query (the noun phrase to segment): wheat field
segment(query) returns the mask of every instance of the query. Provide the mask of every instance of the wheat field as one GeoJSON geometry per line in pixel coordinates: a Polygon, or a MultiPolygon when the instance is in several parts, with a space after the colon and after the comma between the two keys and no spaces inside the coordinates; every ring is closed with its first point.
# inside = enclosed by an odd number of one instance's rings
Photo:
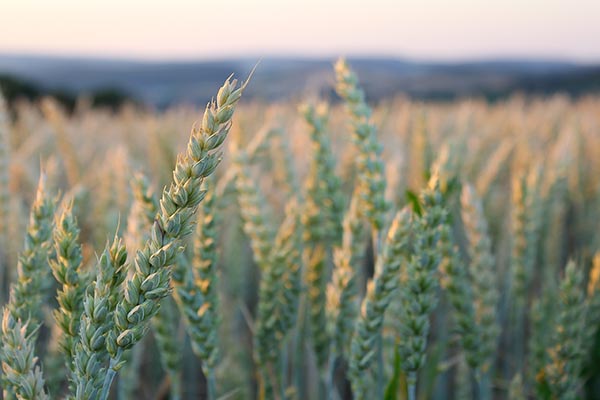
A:
{"type": "Polygon", "coordinates": [[[533,98],[517,96],[493,103],[478,99],[421,103],[401,97],[370,105],[351,66],[340,59],[330,73],[338,97],[329,104],[316,98],[272,104],[244,99],[245,84],[228,78],[204,111],[182,106],[159,112],[129,105],[116,112],[91,108],[83,101],[69,114],[52,99],[34,103],[0,104],[0,301],[3,306],[0,355],[3,399],[391,399],[594,399],[600,394],[600,97],[559,97],[533,98]]]}

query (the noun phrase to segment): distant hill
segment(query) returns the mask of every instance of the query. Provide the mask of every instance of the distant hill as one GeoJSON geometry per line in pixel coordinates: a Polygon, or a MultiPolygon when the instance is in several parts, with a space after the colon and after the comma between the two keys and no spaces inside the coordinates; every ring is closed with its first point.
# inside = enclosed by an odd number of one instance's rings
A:
{"type": "MultiPolygon", "coordinates": [[[[458,97],[473,96],[497,99],[515,92],[546,94],[562,92],[575,96],[600,91],[600,65],[592,66],[557,61],[499,60],[441,63],[382,58],[378,59],[350,58],[350,63],[357,72],[371,102],[399,94],[404,94],[417,99],[451,100],[458,97]]],[[[75,94],[96,92],[102,90],[121,91],[144,103],[160,108],[182,102],[201,104],[209,100],[224,79],[232,73],[243,79],[256,63],[257,59],[234,59],[219,61],[155,62],[84,58],[70,58],[0,54],[0,75],[10,76],[39,86],[42,90],[68,92],[75,94]]],[[[318,59],[269,58],[261,61],[247,95],[269,101],[292,97],[299,98],[313,95],[332,96],[333,75],[332,60],[318,59]]]]}

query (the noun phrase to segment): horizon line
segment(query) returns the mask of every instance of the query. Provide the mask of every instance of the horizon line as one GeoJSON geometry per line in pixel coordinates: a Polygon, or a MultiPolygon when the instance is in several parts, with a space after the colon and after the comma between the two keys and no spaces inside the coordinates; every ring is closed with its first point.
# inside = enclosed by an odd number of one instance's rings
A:
{"type": "Polygon", "coordinates": [[[13,51],[0,49],[0,57],[31,58],[42,58],[66,60],[107,62],[125,62],[145,64],[217,62],[237,61],[268,60],[324,61],[329,60],[334,61],[341,57],[356,60],[389,60],[428,64],[455,64],[497,62],[529,62],[556,63],[593,66],[600,65],[600,59],[582,59],[574,57],[555,55],[542,55],[538,56],[513,54],[495,54],[472,56],[440,57],[430,56],[426,57],[383,53],[376,53],[358,52],[334,55],[330,54],[311,54],[304,52],[266,52],[262,55],[257,52],[219,55],[215,54],[200,56],[166,56],[162,57],[152,56],[113,54],[95,54],[76,52],[13,51]]]}

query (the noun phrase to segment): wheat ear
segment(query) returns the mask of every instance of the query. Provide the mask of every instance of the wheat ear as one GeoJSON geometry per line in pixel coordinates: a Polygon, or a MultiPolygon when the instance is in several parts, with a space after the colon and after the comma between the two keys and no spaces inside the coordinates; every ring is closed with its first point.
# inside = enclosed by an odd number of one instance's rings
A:
{"type": "Polygon", "coordinates": [[[305,227],[305,241],[311,243],[318,243],[326,240],[338,243],[343,235],[342,221],[344,209],[344,199],[341,190],[341,180],[336,174],[335,169],[336,161],[333,155],[329,138],[327,134],[328,112],[327,106],[323,103],[317,106],[305,105],[300,109],[310,128],[310,138],[313,149],[313,157],[311,161],[309,173],[305,183],[306,201],[302,218],[302,222],[305,227]]]}
{"type": "Polygon", "coordinates": [[[359,151],[357,160],[358,178],[358,185],[362,199],[361,210],[364,210],[364,216],[368,218],[375,230],[380,231],[383,227],[385,220],[385,214],[389,206],[385,199],[385,190],[386,186],[384,166],[381,156],[381,146],[377,140],[375,127],[371,121],[371,110],[366,103],[364,92],[359,86],[357,77],[344,60],[340,59],[335,65],[336,81],[336,90],[339,96],[343,98],[352,117],[353,139],[359,151]]]}
{"type": "Polygon", "coordinates": [[[277,362],[282,354],[282,348],[287,334],[294,325],[300,295],[301,283],[301,249],[298,206],[295,200],[291,200],[286,207],[286,217],[281,226],[276,237],[268,266],[262,273],[259,291],[259,298],[254,340],[254,357],[260,371],[261,380],[260,397],[266,399],[274,397],[273,389],[279,386],[284,392],[283,381],[279,380],[276,372],[277,362]]]}
{"type": "Polygon", "coordinates": [[[361,239],[364,233],[364,228],[358,207],[358,197],[354,195],[343,221],[343,237],[341,246],[334,248],[334,267],[332,275],[332,279],[327,288],[327,310],[330,335],[332,339],[332,346],[331,353],[335,355],[347,355],[350,347],[350,341],[358,311],[357,296],[357,279],[360,262],[364,254],[364,244],[361,239]]]}
{"type": "Polygon", "coordinates": [[[116,236],[111,246],[107,246],[98,261],[96,278],[93,285],[94,290],[87,293],[83,301],[84,310],[82,316],[79,329],[79,339],[75,347],[73,383],[75,387],[75,400],[96,400],[102,388],[105,369],[105,365],[109,357],[105,343],[106,334],[113,328],[113,315],[116,304],[119,299],[120,288],[125,278],[127,253],[125,248],[116,236]]]}
{"type": "Polygon", "coordinates": [[[361,312],[357,321],[351,344],[349,375],[354,393],[356,399],[366,399],[372,389],[369,377],[370,367],[375,357],[377,340],[380,338],[385,312],[390,302],[392,293],[397,289],[401,272],[400,268],[406,265],[407,256],[410,244],[411,228],[411,213],[409,209],[405,208],[396,215],[389,229],[381,254],[378,258],[374,278],[367,284],[367,294],[361,305],[361,312]]]}
{"type": "Polygon", "coordinates": [[[12,285],[10,299],[7,306],[15,320],[29,321],[28,326],[33,330],[40,321],[41,315],[40,311],[48,285],[49,271],[48,258],[53,253],[52,244],[52,233],[54,225],[54,214],[56,206],[56,200],[50,197],[46,191],[46,176],[42,173],[39,179],[35,201],[32,205],[29,223],[25,238],[24,248],[19,257],[17,268],[17,281],[12,285]]]}
{"type": "Polygon", "coordinates": [[[412,256],[401,282],[400,296],[402,307],[400,315],[400,334],[401,340],[399,348],[402,364],[402,368],[406,373],[410,400],[416,399],[417,373],[425,363],[427,340],[430,327],[429,316],[437,304],[437,289],[439,284],[437,274],[441,256],[439,245],[441,225],[446,221],[447,212],[443,205],[443,200],[436,173],[430,180],[427,188],[422,194],[423,214],[415,219],[413,224],[415,237],[412,256]]]}
{"type": "MultiPolygon", "coordinates": [[[[36,197],[32,206],[29,225],[25,238],[25,244],[17,265],[17,281],[11,286],[10,299],[5,308],[7,326],[15,326],[16,332],[2,331],[2,343],[7,346],[13,346],[17,343],[24,343],[23,353],[19,353],[16,348],[7,348],[0,351],[0,359],[3,364],[3,368],[17,372],[26,380],[30,380],[39,375],[39,371],[35,370],[35,360],[29,364],[30,369],[26,370],[26,366],[18,366],[20,359],[11,358],[21,354],[30,357],[34,357],[33,353],[37,336],[37,329],[41,321],[41,311],[48,275],[48,258],[51,253],[53,222],[56,201],[48,196],[45,188],[46,176],[42,173],[39,180],[36,197]],[[18,331],[24,329],[23,335],[18,331]],[[31,354],[26,353],[31,350],[31,354]]],[[[5,376],[3,381],[5,385],[5,399],[15,395],[17,391],[9,388],[10,383],[5,376]]]]}
{"type": "Polygon", "coordinates": [[[194,242],[194,257],[191,269],[185,272],[181,282],[177,282],[175,289],[176,298],[181,313],[184,319],[186,330],[191,340],[193,351],[202,362],[202,370],[207,380],[208,390],[208,400],[216,399],[215,369],[217,366],[219,354],[218,347],[218,331],[220,324],[218,293],[217,250],[217,231],[216,227],[217,205],[215,198],[215,189],[213,185],[206,186],[207,194],[199,210],[197,227],[194,242]]]}
{"type": "Polygon", "coordinates": [[[557,318],[551,346],[548,350],[549,362],[545,368],[545,376],[552,394],[554,398],[567,400],[576,399],[578,390],[580,385],[579,378],[582,359],[582,341],[585,336],[585,315],[586,309],[584,301],[583,275],[581,270],[573,261],[569,261],[566,267],[564,276],[559,289],[559,303],[557,307],[557,318]]]}
{"type": "Polygon", "coordinates": [[[39,359],[34,355],[35,345],[36,330],[28,329],[27,323],[23,324],[20,320],[15,320],[9,310],[5,308],[4,310],[2,324],[2,362],[3,380],[7,384],[4,388],[4,395],[8,400],[13,393],[18,400],[45,400],[49,398],[44,389],[44,382],[40,367],[35,365],[39,359]]]}
{"type": "Polygon", "coordinates": [[[204,197],[205,193],[201,188],[202,181],[214,171],[222,157],[217,150],[226,138],[231,126],[231,120],[235,108],[248,81],[236,89],[236,81],[228,79],[218,92],[216,100],[206,107],[201,126],[192,130],[186,152],[178,157],[171,184],[163,192],[160,204],[160,210],[152,228],[151,238],[137,254],[135,260],[135,270],[131,278],[127,280],[124,298],[118,303],[115,314],[115,329],[108,336],[107,340],[109,353],[111,357],[110,367],[104,384],[100,400],[106,400],[114,376],[122,365],[121,358],[122,352],[137,343],[146,333],[148,321],[158,312],[160,300],[168,295],[170,291],[169,283],[171,270],[168,266],[173,265],[180,250],[181,240],[192,231],[192,218],[197,207],[204,197]]]}
{"type": "Polygon", "coordinates": [[[78,340],[80,322],[83,309],[82,302],[85,290],[85,281],[80,269],[82,261],[81,246],[79,242],[79,229],[75,218],[72,212],[72,203],[66,204],[57,220],[53,236],[56,252],[56,259],[50,262],[53,274],[60,286],[57,292],[58,309],[54,310],[54,318],[60,330],[59,346],[66,358],[66,364],[72,376],[74,372],[74,361],[76,354],[76,344],[78,340]]]}

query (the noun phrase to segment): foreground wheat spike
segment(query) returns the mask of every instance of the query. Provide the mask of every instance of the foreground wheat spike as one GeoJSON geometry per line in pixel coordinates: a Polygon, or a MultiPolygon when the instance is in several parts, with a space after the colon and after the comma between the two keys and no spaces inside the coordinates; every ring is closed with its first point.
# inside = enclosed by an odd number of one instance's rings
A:
{"type": "Polygon", "coordinates": [[[3,380],[6,384],[4,394],[5,398],[11,398],[10,396],[14,394],[18,400],[42,400],[49,399],[44,389],[44,382],[40,367],[36,365],[38,359],[34,356],[36,331],[28,328],[27,324],[23,324],[20,320],[15,320],[8,309],[4,309],[2,324],[2,343],[1,347],[2,355],[2,362],[3,380]]]}
{"type": "Polygon", "coordinates": [[[461,210],[462,220],[468,242],[468,252],[470,260],[468,267],[468,273],[473,292],[476,322],[480,328],[480,342],[478,347],[480,360],[479,368],[484,375],[488,372],[491,366],[495,352],[500,331],[497,320],[497,310],[499,298],[497,283],[497,276],[494,266],[494,260],[486,221],[481,200],[477,195],[473,187],[467,184],[463,188],[461,198],[461,210]]]}
{"type": "Polygon", "coordinates": [[[552,337],[552,343],[548,351],[550,362],[545,367],[545,376],[550,388],[553,398],[569,400],[576,399],[580,384],[579,377],[582,360],[582,341],[585,336],[585,309],[582,271],[573,261],[569,261],[566,267],[564,277],[560,285],[559,292],[560,300],[556,310],[557,314],[555,331],[552,337]]]}
{"type": "Polygon", "coordinates": [[[42,173],[39,180],[36,197],[31,210],[29,225],[25,238],[24,246],[17,265],[17,281],[12,285],[11,290],[10,300],[7,306],[14,320],[28,321],[29,329],[35,329],[41,318],[40,310],[48,287],[49,270],[48,259],[53,252],[52,247],[52,232],[54,224],[54,213],[56,205],[56,200],[50,197],[46,191],[46,176],[42,173]]]}
{"type": "Polygon", "coordinates": [[[332,279],[327,288],[327,313],[329,325],[329,334],[332,339],[332,347],[331,352],[332,356],[339,355],[347,355],[350,347],[350,341],[358,311],[357,296],[357,273],[361,259],[364,255],[364,244],[361,239],[364,233],[364,228],[358,207],[358,197],[354,195],[343,221],[343,237],[341,246],[334,248],[334,267],[332,275],[332,279]]]}
{"type": "Polygon", "coordinates": [[[402,365],[402,369],[406,372],[409,392],[409,400],[416,400],[416,393],[417,373],[425,363],[427,340],[430,327],[429,316],[437,304],[437,295],[438,281],[437,274],[441,256],[439,247],[440,227],[446,220],[447,212],[443,205],[443,200],[436,173],[430,180],[427,188],[422,194],[423,214],[415,219],[413,224],[414,234],[414,240],[413,253],[401,282],[400,296],[402,307],[400,315],[400,336],[401,340],[399,348],[402,365]]]}
{"type": "Polygon", "coordinates": [[[335,169],[336,161],[333,155],[329,138],[327,134],[328,110],[325,104],[320,104],[319,106],[305,105],[301,110],[304,117],[310,128],[310,137],[313,148],[313,158],[310,165],[310,170],[305,184],[306,192],[306,199],[305,210],[302,216],[303,225],[308,228],[305,231],[306,241],[312,243],[318,243],[326,239],[338,243],[342,236],[342,221],[344,205],[343,195],[341,191],[341,180],[336,174],[335,169]]]}
{"type": "Polygon", "coordinates": [[[375,127],[371,121],[371,110],[366,103],[364,93],[359,86],[357,77],[344,60],[340,59],[335,65],[336,79],[336,90],[339,96],[343,98],[351,114],[354,134],[353,139],[359,151],[357,162],[358,176],[358,184],[362,199],[361,210],[364,210],[364,216],[368,218],[375,230],[380,231],[383,227],[385,220],[385,214],[388,208],[385,198],[385,190],[386,184],[384,166],[381,157],[381,146],[377,140],[375,127]]]}
{"type": "Polygon", "coordinates": [[[298,206],[295,200],[291,200],[286,208],[286,216],[277,234],[267,269],[263,271],[260,284],[254,342],[254,357],[261,373],[261,382],[260,397],[266,399],[273,397],[272,390],[283,384],[278,378],[279,372],[277,362],[281,356],[282,349],[287,333],[294,327],[301,287],[301,249],[298,206]]]}
{"type": "Polygon", "coordinates": [[[72,379],[75,387],[75,400],[96,400],[102,388],[105,369],[109,356],[106,349],[105,340],[106,335],[113,327],[113,313],[120,296],[118,292],[125,278],[127,253],[125,248],[116,236],[111,246],[106,247],[97,264],[97,274],[93,285],[94,290],[87,293],[83,301],[84,310],[82,316],[79,329],[79,339],[75,347],[74,368],[74,375],[72,379]]]}
{"type": "Polygon", "coordinates": [[[392,293],[397,289],[401,272],[400,268],[406,265],[407,255],[410,243],[411,221],[411,211],[406,207],[396,215],[389,229],[386,240],[382,249],[382,254],[378,257],[374,278],[367,284],[367,294],[361,305],[361,313],[356,323],[354,335],[352,339],[349,363],[349,374],[354,394],[356,399],[367,399],[372,389],[369,376],[370,372],[370,367],[375,357],[376,344],[380,336],[385,312],[390,302],[392,293]]]}
{"type": "Polygon", "coordinates": [[[64,208],[57,220],[53,237],[56,253],[56,260],[51,260],[50,264],[54,277],[60,286],[57,292],[58,309],[54,310],[54,317],[57,324],[60,328],[61,334],[59,341],[61,351],[65,354],[67,367],[73,374],[74,370],[73,362],[76,355],[76,344],[78,340],[80,322],[83,309],[82,302],[85,290],[85,281],[80,269],[82,261],[81,246],[79,242],[79,229],[75,218],[72,212],[72,203],[68,203],[64,208]]]}
{"type": "Polygon", "coordinates": [[[201,126],[192,130],[186,152],[179,155],[170,186],[163,191],[160,203],[160,210],[152,228],[151,238],[136,255],[134,273],[126,282],[124,296],[117,306],[115,313],[115,329],[110,332],[107,338],[107,347],[111,357],[110,366],[104,384],[100,400],[106,400],[114,376],[122,364],[121,360],[122,352],[136,344],[146,334],[148,321],[158,312],[160,300],[168,295],[170,291],[169,283],[171,271],[169,266],[173,265],[180,250],[181,240],[192,232],[192,219],[197,207],[206,194],[201,188],[202,181],[213,172],[221,160],[221,155],[217,150],[226,138],[231,126],[231,119],[237,104],[248,81],[236,89],[236,80],[231,81],[228,79],[218,92],[216,100],[206,107],[201,126]]]}

